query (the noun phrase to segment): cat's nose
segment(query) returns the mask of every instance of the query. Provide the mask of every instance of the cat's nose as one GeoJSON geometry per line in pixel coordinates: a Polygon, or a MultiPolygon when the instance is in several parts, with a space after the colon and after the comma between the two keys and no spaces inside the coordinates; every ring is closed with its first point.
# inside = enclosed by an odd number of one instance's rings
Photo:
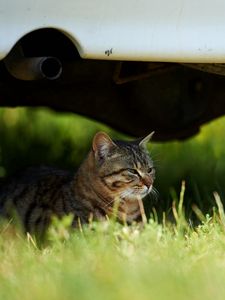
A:
{"type": "Polygon", "coordinates": [[[152,186],[153,182],[152,178],[148,176],[146,176],[142,178],[142,181],[143,183],[148,189],[152,186]]]}

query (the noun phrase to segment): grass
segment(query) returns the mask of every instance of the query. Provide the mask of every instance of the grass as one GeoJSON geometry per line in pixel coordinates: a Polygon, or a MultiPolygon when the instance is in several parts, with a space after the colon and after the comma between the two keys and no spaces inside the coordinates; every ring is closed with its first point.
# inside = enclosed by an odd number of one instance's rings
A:
{"type": "MultiPolygon", "coordinates": [[[[93,223],[76,231],[71,232],[68,228],[69,219],[54,223],[49,232],[49,242],[40,250],[31,236],[24,237],[19,230],[6,223],[0,225],[0,299],[104,299],[136,299],[140,300],[189,299],[225,299],[225,219],[224,210],[225,146],[223,140],[223,132],[225,132],[225,119],[223,118],[203,128],[201,134],[185,142],[174,142],[162,144],[151,144],[150,150],[156,162],[157,170],[157,178],[156,185],[160,194],[158,201],[151,201],[149,222],[142,228],[135,225],[128,227],[111,221],[97,224],[93,223]],[[198,220],[197,225],[193,220],[198,220]]],[[[72,168],[76,168],[89,149],[94,132],[104,129],[114,137],[120,137],[121,135],[101,124],[74,115],[60,115],[47,110],[13,109],[1,109],[0,114],[0,176],[4,177],[23,167],[42,163],[72,168]]]]}
{"type": "Polygon", "coordinates": [[[112,221],[97,224],[93,223],[79,231],[71,232],[67,228],[57,224],[51,228],[49,237],[51,242],[42,249],[38,249],[31,237],[24,238],[18,231],[14,231],[10,226],[2,226],[0,241],[0,299],[69,299],[135,299],[139,300],[156,299],[225,299],[225,288],[224,284],[225,276],[225,231],[224,214],[219,197],[218,202],[220,209],[216,209],[213,216],[206,216],[199,226],[193,228],[185,220],[180,200],[179,205],[173,207],[176,218],[176,223],[171,223],[166,220],[161,225],[152,218],[142,229],[136,225],[130,226],[123,226],[112,221]]]}

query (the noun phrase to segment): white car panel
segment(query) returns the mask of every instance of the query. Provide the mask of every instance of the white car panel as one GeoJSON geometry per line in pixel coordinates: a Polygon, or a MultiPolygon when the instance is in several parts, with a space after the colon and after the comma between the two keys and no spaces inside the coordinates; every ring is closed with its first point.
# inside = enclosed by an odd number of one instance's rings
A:
{"type": "Polygon", "coordinates": [[[122,60],[157,61],[180,62],[225,62],[225,0],[169,0],[131,0],[127,1],[123,0],[106,1],[98,0],[66,0],[62,1],[44,0],[28,0],[12,1],[0,0],[0,59],[3,59],[19,39],[31,31],[42,28],[56,28],[68,35],[75,44],[82,58],[122,60]]]}

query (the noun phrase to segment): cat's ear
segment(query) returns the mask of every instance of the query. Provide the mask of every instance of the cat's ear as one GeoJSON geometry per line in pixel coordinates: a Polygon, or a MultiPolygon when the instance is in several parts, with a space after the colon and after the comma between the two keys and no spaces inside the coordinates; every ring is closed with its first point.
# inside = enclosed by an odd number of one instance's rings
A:
{"type": "Polygon", "coordinates": [[[102,132],[97,132],[93,139],[92,146],[92,148],[94,152],[96,157],[101,158],[105,158],[113,148],[117,147],[116,145],[106,133],[102,132]]]}
{"type": "Polygon", "coordinates": [[[142,139],[137,142],[139,142],[139,146],[143,148],[147,148],[146,147],[148,143],[151,139],[154,134],[154,131],[152,132],[148,135],[142,139]]]}

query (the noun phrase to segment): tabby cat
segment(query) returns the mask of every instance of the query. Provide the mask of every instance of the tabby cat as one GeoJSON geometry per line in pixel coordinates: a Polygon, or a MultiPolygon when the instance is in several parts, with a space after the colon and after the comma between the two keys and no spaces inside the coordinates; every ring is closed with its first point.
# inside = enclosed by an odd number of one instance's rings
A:
{"type": "Polygon", "coordinates": [[[121,221],[125,220],[130,223],[141,218],[141,199],[151,192],[155,175],[153,163],[147,151],[146,146],[153,133],[141,140],[129,142],[117,141],[112,141],[110,137],[104,132],[99,132],[93,137],[92,148],[87,157],[81,165],[76,174],[70,174],[69,172],[47,167],[31,168],[18,176],[12,178],[0,187],[0,215],[7,217],[12,217],[12,211],[17,213],[23,225],[26,232],[35,233],[43,233],[47,228],[54,214],[59,218],[71,213],[74,215],[73,226],[77,226],[78,222],[87,223],[91,217],[96,220],[104,219],[107,215],[110,216],[115,213],[115,200],[118,204],[117,213],[116,218],[121,221]]]}

